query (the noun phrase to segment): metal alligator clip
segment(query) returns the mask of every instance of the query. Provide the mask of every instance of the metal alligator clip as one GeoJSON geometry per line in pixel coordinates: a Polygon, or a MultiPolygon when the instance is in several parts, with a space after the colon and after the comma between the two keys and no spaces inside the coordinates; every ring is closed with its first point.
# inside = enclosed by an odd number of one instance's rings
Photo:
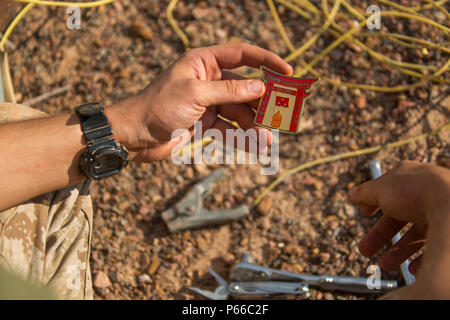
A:
{"type": "Polygon", "coordinates": [[[216,181],[222,178],[225,174],[224,168],[218,168],[201,181],[195,184],[181,200],[163,213],[162,217],[171,233],[173,233],[185,230],[226,223],[246,217],[250,212],[248,207],[243,204],[231,209],[223,209],[211,211],[204,209],[203,204],[203,199],[211,192],[216,181]]]}
{"type": "Polygon", "coordinates": [[[233,266],[230,275],[230,281],[299,281],[307,283],[310,287],[317,287],[326,290],[336,290],[357,293],[369,293],[373,294],[386,292],[397,288],[397,282],[380,280],[378,288],[369,289],[367,278],[349,277],[326,275],[320,276],[305,274],[299,274],[272,269],[256,265],[248,262],[250,257],[247,253],[244,258],[244,262],[240,262],[233,266]]]}
{"type": "Polygon", "coordinates": [[[277,296],[301,296],[305,298],[309,297],[309,289],[307,284],[303,282],[288,282],[266,281],[236,282],[227,283],[224,279],[210,268],[208,268],[209,273],[213,276],[219,285],[214,292],[209,291],[194,287],[186,287],[189,289],[211,300],[225,300],[230,297],[239,299],[248,298],[265,298],[277,296]]]}

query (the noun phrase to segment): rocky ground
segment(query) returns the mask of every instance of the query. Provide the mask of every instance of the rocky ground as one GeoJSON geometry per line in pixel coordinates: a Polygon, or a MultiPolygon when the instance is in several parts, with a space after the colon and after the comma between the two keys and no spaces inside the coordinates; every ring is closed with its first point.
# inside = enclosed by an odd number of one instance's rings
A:
{"type": "MultiPolygon", "coordinates": [[[[404,158],[450,166],[450,136],[448,132],[400,148],[319,166],[291,177],[279,186],[244,220],[218,227],[169,235],[160,214],[176,202],[194,183],[209,173],[214,167],[203,165],[175,165],[170,159],[152,164],[131,164],[122,174],[94,184],[92,190],[95,213],[91,261],[96,299],[193,299],[199,297],[183,288],[188,284],[211,289],[216,284],[206,270],[209,265],[225,278],[234,263],[246,252],[251,253],[258,264],[288,271],[349,276],[367,276],[367,266],[377,263],[377,257],[366,259],[357,252],[357,243],[378,218],[365,216],[347,201],[346,194],[350,187],[370,178],[368,160],[375,158],[381,161],[385,171],[404,158]]],[[[165,10],[169,1],[120,0],[98,8],[82,9],[81,30],[66,29],[67,14],[64,8],[35,7],[14,31],[10,39],[18,48],[9,53],[17,100],[22,102],[68,84],[72,86],[68,92],[33,106],[52,114],[70,111],[77,105],[91,101],[115,102],[137,92],[149,83],[183,52],[183,45],[168,24],[165,10]]],[[[331,86],[321,81],[306,104],[300,135],[280,135],[280,172],[312,159],[393,141],[435,129],[449,121],[450,109],[449,87],[435,83],[398,93],[382,93],[331,86]]],[[[174,15],[195,47],[231,42],[248,42],[271,50],[285,57],[289,53],[263,0],[211,0],[207,1],[179,1],[174,15]]],[[[358,47],[342,44],[318,65],[317,69],[323,75],[349,82],[391,86],[418,81],[375,61],[358,47]]],[[[262,176],[257,165],[225,165],[227,176],[207,199],[210,208],[232,207],[242,203],[250,204],[276,176],[262,176]]],[[[437,50],[429,50],[428,55],[415,48],[405,48],[377,36],[365,40],[369,46],[396,60],[442,66],[448,57],[437,50]]],[[[397,32],[439,43],[448,41],[440,30],[420,23],[382,18],[383,31],[397,32]]],[[[312,24],[279,6],[280,16],[294,45],[299,46],[320,28],[320,24],[312,24]]],[[[312,290],[311,299],[371,299],[375,297],[312,290]]],[[[307,62],[334,40],[333,36],[325,35],[303,57],[307,62]]],[[[441,10],[426,10],[424,15],[448,26],[448,21],[441,10]]],[[[402,281],[398,272],[382,273],[383,278],[402,281]]],[[[350,1],[364,12],[366,1],[350,1]]],[[[402,5],[411,6],[418,1],[404,1],[402,5]]],[[[352,22],[342,19],[342,27],[352,22]]]]}

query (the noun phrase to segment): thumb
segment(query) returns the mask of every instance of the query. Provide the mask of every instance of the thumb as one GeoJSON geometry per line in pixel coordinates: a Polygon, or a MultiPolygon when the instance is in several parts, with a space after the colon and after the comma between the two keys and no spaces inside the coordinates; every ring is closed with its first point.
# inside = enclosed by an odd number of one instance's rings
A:
{"type": "Polygon", "coordinates": [[[261,97],[265,91],[265,87],[263,82],[259,80],[239,80],[231,79],[229,80],[207,81],[199,80],[195,83],[197,95],[196,100],[203,106],[212,106],[222,104],[229,104],[244,103],[261,97]]]}

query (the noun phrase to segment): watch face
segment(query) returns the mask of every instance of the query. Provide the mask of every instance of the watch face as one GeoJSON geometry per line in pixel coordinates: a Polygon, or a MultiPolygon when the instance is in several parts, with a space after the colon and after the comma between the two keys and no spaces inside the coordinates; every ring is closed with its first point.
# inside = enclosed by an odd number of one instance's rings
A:
{"type": "Polygon", "coordinates": [[[122,150],[121,148],[117,149],[111,146],[106,146],[96,150],[96,155],[93,156],[88,153],[84,154],[80,163],[80,167],[85,174],[94,179],[101,179],[116,174],[128,164],[128,159],[127,152],[122,150]]]}
{"type": "Polygon", "coordinates": [[[123,166],[123,162],[124,160],[122,156],[115,151],[117,150],[109,150],[96,157],[96,159],[93,164],[93,168],[94,172],[98,175],[101,175],[107,172],[108,172],[116,170],[120,170],[123,166]]]}

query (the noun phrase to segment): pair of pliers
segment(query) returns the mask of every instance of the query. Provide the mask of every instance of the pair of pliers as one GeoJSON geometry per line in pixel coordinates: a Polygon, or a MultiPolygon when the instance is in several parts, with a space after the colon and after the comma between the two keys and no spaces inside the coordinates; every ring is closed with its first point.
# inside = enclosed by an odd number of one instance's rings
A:
{"type": "Polygon", "coordinates": [[[225,300],[230,297],[234,298],[259,297],[268,297],[282,295],[301,296],[305,298],[309,297],[309,286],[304,282],[295,282],[273,281],[259,281],[233,282],[229,283],[226,281],[212,269],[208,268],[209,273],[214,277],[219,286],[213,292],[190,286],[187,288],[211,300],[225,300]]]}

